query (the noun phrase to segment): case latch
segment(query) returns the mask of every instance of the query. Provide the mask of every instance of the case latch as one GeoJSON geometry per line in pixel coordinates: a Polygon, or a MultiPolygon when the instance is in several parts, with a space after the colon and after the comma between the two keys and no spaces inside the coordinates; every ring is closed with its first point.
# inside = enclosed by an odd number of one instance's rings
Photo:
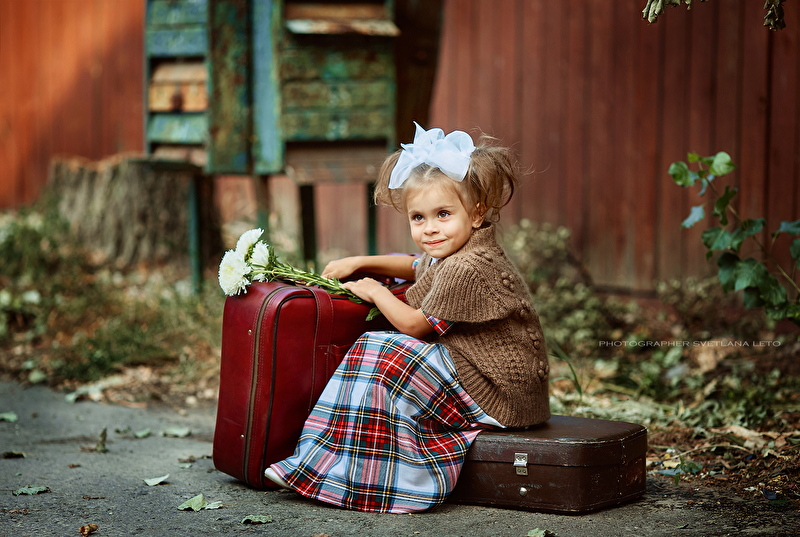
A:
{"type": "Polygon", "coordinates": [[[527,476],[528,474],[527,466],[528,460],[528,453],[514,453],[514,461],[513,465],[515,468],[517,475],[522,475],[527,476]]]}

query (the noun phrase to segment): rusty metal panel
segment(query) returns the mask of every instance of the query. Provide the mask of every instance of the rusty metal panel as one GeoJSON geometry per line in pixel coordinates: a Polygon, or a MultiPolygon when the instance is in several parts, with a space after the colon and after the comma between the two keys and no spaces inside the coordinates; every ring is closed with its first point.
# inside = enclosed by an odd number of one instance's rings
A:
{"type": "Polygon", "coordinates": [[[382,47],[378,44],[373,44],[370,49],[362,48],[335,49],[319,46],[309,47],[288,47],[281,52],[280,75],[281,80],[308,79],[352,79],[375,78],[392,78],[394,74],[393,55],[388,43],[382,47]]]}
{"type": "Polygon", "coordinates": [[[150,6],[148,20],[147,22],[149,26],[176,26],[200,24],[204,25],[207,21],[207,0],[153,0],[150,6]]]}
{"type": "Polygon", "coordinates": [[[255,173],[262,175],[280,172],[283,167],[284,144],[280,124],[281,96],[278,74],[278,60],[277,49],[281,28],[281,14],[282,2],[278,0],[256,0],[253,6],[253,133],[252,150],[255,173]]]}
{"type": "Polygon", "coordinates": [[[321,108],[337,109],[359,107],[381,107],[394,106],[391,100],[391,80],[375,80],[373,81],[346,81],[338,82],[316,81],[291,81],[283,85],[282,92],[283,106],[286,111],[296,108],[304,108],[308,109],[321,108]]]}
{"type": "Polygon", "coordinates": [[[205,56],[208,47],[206,26],[196,26],[177,29],[155,29],[146,31],[146,55],[153,57],[196,56],[205,56]]]}
{"type": "Polygon", "coordinates": [[[154,114],[148,122],[146,137],[148,142],[199,144],[205,143],[208,126],[205,114],[154,114]]]}
{"type": "Polygon", "coordinates": [[[209,50],[209,93],[210,97],[208,151],[208,171],[214,173],[243,173],[249,170],[250,124],[250,104],[249,73],[250,55],[249,22],[249,3],[245,0],[209,0],[208,22],[209,50]]]}
{"type": "Polygon", "coordinates": [[[319,140],[346,140],[387,139],[393,130],[393,112],[388,109],[364,110],[300,110],[284,111],[283,118],[283,130],[286,141],[319,140]]]}
{"type": "Polygon", "coordinates": [[[148,106],[150,111],[167,112],[198,112],[206,110],[208,105],[207,84],[207,70],[204,62],[200,61],[183,63],[167,63],[156,66],[150,79],[148,106]]]}

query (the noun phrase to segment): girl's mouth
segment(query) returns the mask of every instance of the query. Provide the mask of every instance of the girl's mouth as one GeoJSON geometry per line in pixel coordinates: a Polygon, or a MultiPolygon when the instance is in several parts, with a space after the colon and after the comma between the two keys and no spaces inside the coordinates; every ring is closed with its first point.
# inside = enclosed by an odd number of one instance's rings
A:
{"type": "Polygon", "coordinates": [[[444,242],[443,238],[442,240],[438,240],[426,242],[426,246],[430,247],[434,247],[440,245],[444,242]]]}

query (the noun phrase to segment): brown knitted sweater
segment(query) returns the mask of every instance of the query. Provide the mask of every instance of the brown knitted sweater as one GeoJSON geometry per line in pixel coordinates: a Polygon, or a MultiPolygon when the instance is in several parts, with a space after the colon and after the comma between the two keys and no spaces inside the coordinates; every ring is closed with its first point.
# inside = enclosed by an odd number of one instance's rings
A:
{"type": "Polygon", "coordinates": [[[438,341],[447,348],[455,364],[461,384],[482,409],[505,426],[520,427],[542,423],[550,417],[548,386],[549,367],[543,335],[537,314],[532,306],[529,292],[519,272],[510,261],[496,241],[494,225],[487,225],[474,231],[466,244],[455,253],[430,265],[431,257],[425,253],[416,270],[416,283],[407,290],[406,297],[409,304],[437,318],[456,322],[438,341]]]}

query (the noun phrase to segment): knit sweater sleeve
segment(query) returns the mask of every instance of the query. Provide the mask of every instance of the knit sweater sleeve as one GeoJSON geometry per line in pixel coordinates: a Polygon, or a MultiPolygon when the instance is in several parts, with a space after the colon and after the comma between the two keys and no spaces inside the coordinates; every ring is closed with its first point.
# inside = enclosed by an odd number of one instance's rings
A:
{"type": "Polygon", "coordinates": [[[513,307],[511,298],[502,286],[494,285],[487,276],[493,273],[489,267],[482,267],[480,257],[468,256],[454,256],[441,266],[434,276],[431,288],[422,301],[421,308],[427,313],[441,319],[458,322],[484,322],[505,318],[513,307]]]}

